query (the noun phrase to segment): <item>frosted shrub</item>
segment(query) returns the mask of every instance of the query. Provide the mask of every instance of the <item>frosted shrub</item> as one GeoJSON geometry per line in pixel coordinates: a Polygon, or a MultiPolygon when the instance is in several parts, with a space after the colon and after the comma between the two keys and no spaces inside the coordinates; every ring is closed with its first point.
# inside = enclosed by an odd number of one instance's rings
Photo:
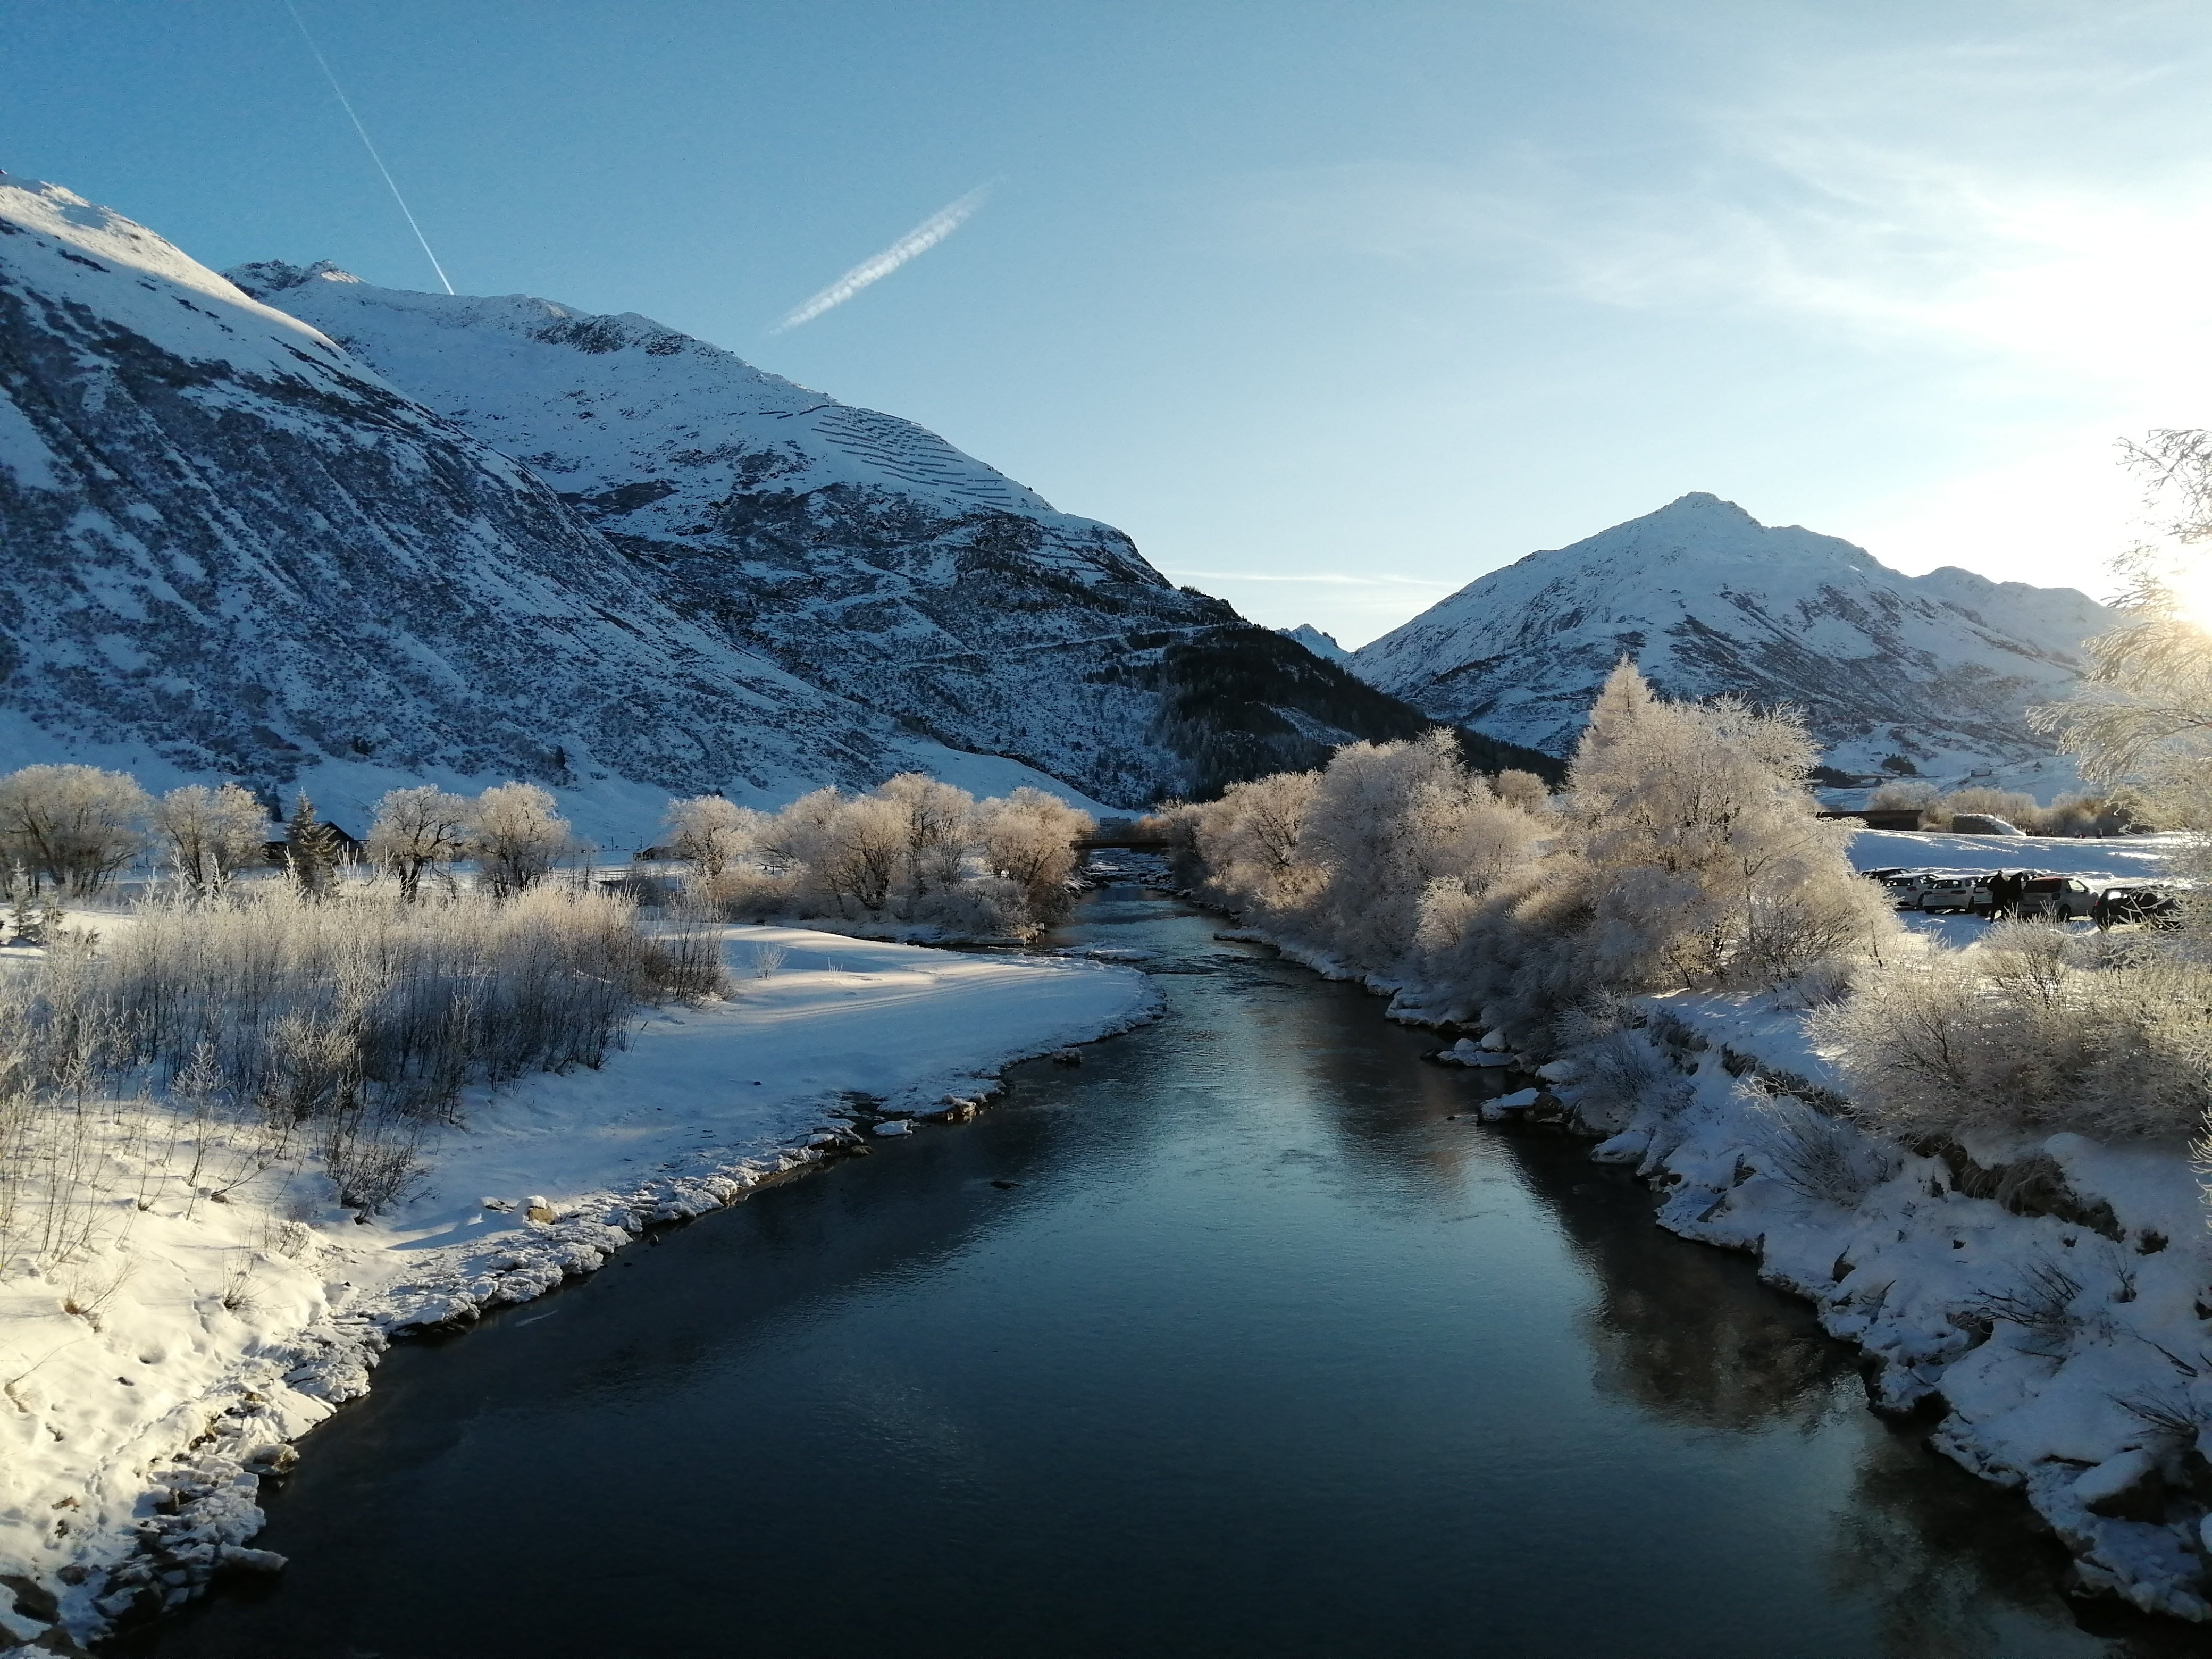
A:
{"type": "Polygon", "coordinates": [[[1815,752],[1800,722],[1787,715],[1760,714],[1725,698],[1705,705],[1670,704],[1655,698],[1626,659],[1608,679],[1577,754],[1570,781],[1567,842],[1588,864],[1592,909],[1588,958],[1601,983],[1618,988],[1709,984],[1759,986],[1790,977],[1840,956],[1877,951],[1898,925],[1880,893],[1850,868],[1844,828],[1820,819],[1801,783],[1815,752]]]}
{"type": "Polygon", "coordinates": [[[1496,775],[1491,781],[1492,790],[1498,799],[1510,805],[1533,814],[1540,814],[1548,811],[1554,803],[1551,792],[1542,778],[1527,771],[1509,769],[1496,775]]]}
{"type": "MultiPolygon", "coordinates": [[[[1472,890],[1486,886],[1497,872],[1486,866],[1511,859],[1515,836],[1499,828],[1528,823],[1526,817],[1497,801],[1483,781],[1466,773],[1452,736],[1440,729],[1415,742],[1347,744],[1331,757],[1308,808],[1298,842],[1298,859],[1318,872],[1322,881],[1302,912],[1299,932],[1368,971],[1388,972],[1400,966],[1416,934],[1421,902],[1434,880],[1466,878],[1472,890]]],[[[1533,839],[1533,826],[1519,840],[1533,839]]]]}
{"type": "MultiPolygon", "coordinates": [[[[601,893],[538,885],[505,902],[473,893],[409,903],[390,887],[349,888],[320,902],[290,884],[266,884],[195,904],[148,902],[100,948],[60,948],[7,985],[0,1001],[0,1154],[15,1140],[59,1146],[71,1102],[99,1097],[134,1073],[167,1086],[178,1109],[199,1120],[215,1116],[280,1145],[297,1128],[309,1134],[349,1203],[387,1202],[404,1181],[422,1125],[449,1115],[467,1083],[507,1081],[532,1070],[599,1065],[623,1040],[638,1004],[715,994],[723,976],[714,934],[680,918],[648,932],[630,904],[601,893]]],[[[20,1170],[13,1156],[0,1158],[0,1176],[20,1170]]]]}
{"type": "Polygon", "coordinates": [[[1796,1097],[1778,1094],[1749,1079],[1738,1086],[1738,1096],[1752,1107],[1751,1153],[1765,1171],[1802,1199],[1847,1209],[1856,1208],[1869,1193],[1897,1172],[1894,1155],[1853,1125],[1796,1097]]]}
{"type": "Polygon", "coordinates": [[[143,789],[126,775],[78,765],[38,765],[0,777],[0,862],[25,869],[36,882],[47,882],[69,893],[87,894],[97,891],[136,856],[145,842],[140,829],[153,805],[143,789]]]}
{"type": "Polygon", "coordinates": [[[1542,829],[1528,811],[1499,798],[1486,780],[1467,773],[1450,733],[1438,730],[1417,741],[1346,745],[1319,774],[1282,775],[1231,787],[1216,803],[1178,807],[1164,817],[1202,867],[1207,894],[1291,940],[1317,947],[1367,973],[1403,972],[1416,950],[1425,908],[1479,895],[1524,860],[1542,829]]]}
{"type": "Polygon", "coordinates": [[[204,897],[222,891],[237,869],[259,861],[267,833],[266,814],[254,796],[235,784],[226,783],[216,789],[192,785],[169,791],[151,806],[149,821],[179,880],[191,891],[204,897]]]}
{"type": "Polygon", "coordinates": [[[752,844],[702,887],[721,915],[738,920],[831,918],[933,927],[966,937],[1027,938],[1065,914],[1076,861],[1073,842],[1093,827],[1091,819],[1054,796],[1031,787],[979,803],[964,791],[917,774],[902,774],[866,794],[824,787],[747,825],[752,844]]]}
{"type": "Polygon", "coordinates": [[[2179,1136],[2199,1129],[2212,1061],[2212,1030],[2203,1013],[2212,1003],[2212,969],[2171,954],[2141,951],[2098,965],[2082,965],[2052,930],[2021,927],[1972,953],[1944,951],[1864,975],[1846,999],[1808,1016],[1811,1037],[1832,1054],[1856,1106],[1880,1127],[1907,1138],[1977,1129],[2071,1130],[2103,1137],[2179,1136]]]}

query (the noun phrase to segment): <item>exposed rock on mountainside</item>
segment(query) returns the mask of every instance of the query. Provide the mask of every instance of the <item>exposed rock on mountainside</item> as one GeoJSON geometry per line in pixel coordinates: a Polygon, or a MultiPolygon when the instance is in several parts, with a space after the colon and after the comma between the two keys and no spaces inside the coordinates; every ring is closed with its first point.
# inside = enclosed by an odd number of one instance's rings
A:
{"type": "Polygon", "coordinates": [[[2109,613],[2078,591],[1996,583],[1955,568],[1911,579],[1888,569],[1851,544],[1796,527],[1765,527],[1734,503],[1694,494],[1563,550],[1537,552],[1485,576],[1352,655],[1357,673],[1438,718],[1560,755],[1571,750],[1606,673],[1626,653],[1662,692],[1680,698],[1737,693],[1763,705],[1792,703],[1804,712],[1832,766],[1872,773],[1894,755],[1931,774],[2029,761],[2051,750],[2023,720],[2026,707],[2063,694],[2078,674],[2081,641],[2108,625],[2109,613]]]}
{"type": "Polygon", "coordinates": [[[698,626],[951,746],[1016,757],[1109,802],[1135,805],[1166,791],[1204,793],[1256,772],[1316,764],[1342,741],[1418,732],[1424,718],[1209,597],[1166,582],[1112,526],[1057,512],[1040,496],[906,420],[848,405],[759,370],[727,352],[635,315],[591,316],[537,298],[460,298],[372,287],[331,267],[260,263],[229,273],[246,289],[314,324],[415,398],[540,474],[623,552],[653,593],[698,626]]]}

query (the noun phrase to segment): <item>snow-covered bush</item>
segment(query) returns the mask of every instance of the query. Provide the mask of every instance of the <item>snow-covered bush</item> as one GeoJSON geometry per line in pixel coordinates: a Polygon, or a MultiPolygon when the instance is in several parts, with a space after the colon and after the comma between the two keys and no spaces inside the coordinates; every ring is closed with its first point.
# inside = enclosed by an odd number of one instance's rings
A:
{"type": "Polygon", "coordinates": [[[226,783],[213,790],[203,786],[186,786],[167,793],[150,806],[149,821],[178,878],[188,890],[204,897],[222,891],[237,869],[259,860],[267,833],[267,816],[255,796],[234,783],[226,783]]]}
{"type": "Polygon", "coordinates": [[[513,782],[484,789],[475,803],[470,818],[471,848],[483,879],[496,896],[518,893],[542,879],[574,844],[568,822],[557,815],[551,793],[532,784],[513,782]]]}
{"type": "Polygon", "coordinates": [[[760,921],[783,917],[929,927],[963,937],[1028,938],[1065,914],[1075,863],[1074,841],[1093,827],[1091,820],[1056,797],[1030,787],[979,803],[963,790],[918,774],[902,774],[864,794],[829,787],[811,792],[773,815],[756,815],[744,825],[749,844],[701,884],[701,890],[725,918],[760,921]]]}
{"type": "Polygon", "coordinates": [[[419,896],[423,875],[441,870],[465,856],[470,850],[473,807],[466,799],[428,786],[394,789],[379,799],[366,846],[370,861],[396,878],[403,897],[411,902],[419,896]]]}
{"type": "Polygon", "coordinates": [[[1856,963],[1878,955],[1898,926],[1881,893],[1850,867],[1847,829],[1821,820],[1802,783],[1814,751],[1799,722],[1725,700],[1702,705],[1664,702],[1624,659],[1598,697],[1564,793],[1553,797],[1526,776],[1492,781],[1467,773],[1449,732],[1394,744],[1348,744],[1318,774],[1277,776],[1231,787],[1219,800],[1162,814],[1180,843],[1176,856],[1210,896],[1283,939],[1374,976],[1419,981],[1438,1005],[1529,1042],[1564,1012],[1591,997],[1689,988],[1818,987],[1815,1000],[1832,995],[1856,963]]]}
{"type": "Polygon", "coordinates": [[[1847,1209],[1856,1208],[1867,1194],[1896,1173],[1897,1160],[1889,1148],[1849,1121],[1794,1096],[1776,1093],[1754,1079],[1745,1079],[1737,1089],[1753,1107],[1751,1154],[1763,1170],[1802,1199],[1847,1209]]]}
{"type": "Polygon", "coordinates": [[[1346,745],[1321,773],[1281,775],[1233,786],[1215,803],[1179,806],[1164,816],[1199,867],[1208,895],[1292,941],[1325,952],[1366,973],[1389,975],[1406,971],[1421,946],[1425,911],[1439,907],[1458,913],[1526,860],[1543,828],[1529,811],[1501,799],[1485,778],[1467,772],[1450,733],[1438,730],[1419,740],[1346,745]]]}
{"type": "Polygon", "coordinates": [[[2212,968],[2155,947],[2092,954],[2075,950],[2056,927],[2017,924],[1992,930],[1983,947],[1968,952],[1936,949],[1922,960],[1897,960],[1863,976],[1847,997],[1808,1016],[1811,1038],[1829,1053],[1857,1110],[1883,1130],[1908,1138],[1980,1129],[2071,1130],[2102,1137],[2180,1136],[2199,1130],[2212,1064],[2212,968]]]}
{"type": "Polygon", "coordinates": [[[87,894],[98,890],[137,855],[145,843],[142,828],[153,805],[144,791],[127,775],[79,765],[36,765],[0,777],[0,865],[23,869],[36,883],[49,883],[67,893],[87,894]]]}

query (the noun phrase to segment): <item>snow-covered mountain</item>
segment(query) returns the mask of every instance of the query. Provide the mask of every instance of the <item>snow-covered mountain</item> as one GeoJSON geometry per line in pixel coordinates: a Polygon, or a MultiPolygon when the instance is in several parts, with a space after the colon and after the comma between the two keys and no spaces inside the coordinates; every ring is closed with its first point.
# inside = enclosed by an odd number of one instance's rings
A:
{"type": "MultiPolygon", "coordinates": [[[[675,607],[528,470],[407,398],[312,326],[259,302],[149,232],[61,188],[0,177],[0,760],[81,758],[131,764],[151,781],[221,775],[275,788],[305,781],[349,810],[403,777],[532,778],[614,799],[637,787],[780,798],[798,781],[870,781],[903,764],[958,773],[962,758],[895,720],[799,678],[675,607]]],[[[977,782],[1043,781],[1034,772],[993,761],[977,782]]]]}
{"type": "Polygon", "coordinates": [[[374,287],[329,266],[268,263],[228,272],[244,289],[311,323],[447,419],[527,465],[621,550],[640,580],[696,625],[952,747],[1014,757],[1115,804],[1138,805],[1166,790],[1203,791],[1259,771],[1316,763],[1336,743],[1419,731],[1422,717],[1201,593],[1170,584],[1110,526],[1058,512],[1039,495],[907,420],[848,404],[757,369],[729,352],[636,315],[595,316],[538,298],[463,298],[374,287]]]}
{"type": "Polygon", "coordinates": [[[1763,526],[1736,505],[1700,492],[1562,550],[1537,552],[1486,575],[1352,656],[1355,672],[1435,716],[1563,756],[1571,749],[1602,678],[1625,652],[1668,696],[1698,698],[1732,691],[1763,704],[1792,703],[1804,713],[1834,768],[1871,773],[1894,755],[1933,775],[2031,763],[2051,752],[2022,718],[2026,707],[2063,694],[2078,673],[2081,641],[2110,624],[2107,611],[2080,592],[1994,582],[1957,568],[1906,578],[1850,544],[1798,527],[1763,526]]]}
{"type": "Polygon", "coordinates": [[[0,176],[0,768],[61,758],[129,767],[151,784],[228,776],[273,791],[303,784],[347,819],[395,781],[531,779],[558,787],[586,826],[611,839],[647,834],[666,793],[719,788],[739,799],[779,800],[823,781],[861,785],[913,767],[988,792],[1036,782],[1120,807],[1322,757],[1334,742],[1422,730],[1425,717],[1204,596],[1169,585],[1109,526],[1072,517],[908,422],[836,404],[637,317],[590,318],[540,301],[449,299],[366,288],[325,268],[254,267],[241,275],[280,310],[131,222],[59,188],[0,176]]]}
{"type": "Polygon", "coordinates": [[[1300,624],[1295,627],[1278,629],[1284,636],[1295,641],[1324,660],[1340,663],[1349,663],[1352,655],[1331,635],[1310,624],[1300,624]]]}

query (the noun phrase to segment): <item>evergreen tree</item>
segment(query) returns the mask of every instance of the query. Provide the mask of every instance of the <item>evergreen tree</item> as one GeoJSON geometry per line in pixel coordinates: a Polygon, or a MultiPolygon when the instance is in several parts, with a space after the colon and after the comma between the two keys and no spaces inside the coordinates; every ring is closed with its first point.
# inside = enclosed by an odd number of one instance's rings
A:
{"type": "Polygon", "coordinates": [[[312,802],[303,791],[296,796],[295,810],[286,826],[287,854],[290,868],[302,891],[310,896],[322,896],[333,884],[339,860],[339,846],[332,827],[318,820],[312,802]]]}

